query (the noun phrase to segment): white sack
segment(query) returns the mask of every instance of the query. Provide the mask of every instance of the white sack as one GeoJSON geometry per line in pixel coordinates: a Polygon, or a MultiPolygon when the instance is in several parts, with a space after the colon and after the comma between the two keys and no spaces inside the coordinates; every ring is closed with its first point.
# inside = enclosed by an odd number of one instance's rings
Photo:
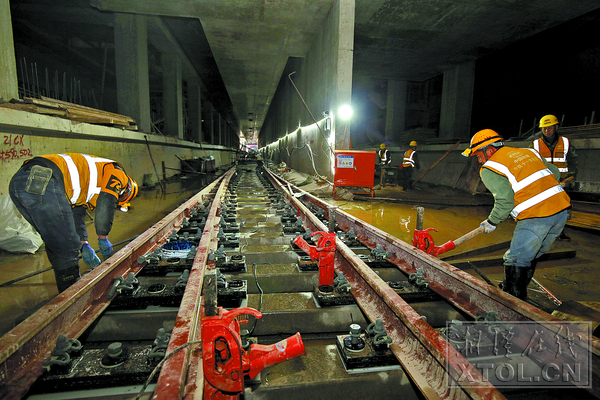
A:
{"type": "Polygon", "coordinates": [[[0,249],[15,253],[34,253],[39,249],[43,242],[40,236],[26,220],[25,220],[11,200],[9,195],[2,195],[0,198],[0,249]]]}

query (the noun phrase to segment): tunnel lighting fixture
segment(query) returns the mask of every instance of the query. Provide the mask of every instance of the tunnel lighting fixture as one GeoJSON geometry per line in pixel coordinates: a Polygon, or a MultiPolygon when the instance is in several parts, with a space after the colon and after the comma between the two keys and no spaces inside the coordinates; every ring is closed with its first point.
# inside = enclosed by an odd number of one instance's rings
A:
{"type": "Polygon", "coordinates": [[[338,111],[338,115],[342,120],[346,120],[350,119],[353,113],[353,111],[351,107],[347,105],[344,105],[340,107],[338,111]]]}

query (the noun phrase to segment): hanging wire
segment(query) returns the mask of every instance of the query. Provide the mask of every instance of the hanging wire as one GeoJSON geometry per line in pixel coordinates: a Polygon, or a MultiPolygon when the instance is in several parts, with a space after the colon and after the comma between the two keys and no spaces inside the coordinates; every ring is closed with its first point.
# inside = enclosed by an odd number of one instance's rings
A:
{"type": "Polygon", "coordinates": [[[303,103],[314,122],[317,126],[326,143],[328,144],[331,154],[334,155],[335,153],[330,144],[329,146],[328,140],[311,111],[300,92],[290,76],[296,73],[296,71],[294,71],[288,75],[288,77],[293,86],[303,103]]]}

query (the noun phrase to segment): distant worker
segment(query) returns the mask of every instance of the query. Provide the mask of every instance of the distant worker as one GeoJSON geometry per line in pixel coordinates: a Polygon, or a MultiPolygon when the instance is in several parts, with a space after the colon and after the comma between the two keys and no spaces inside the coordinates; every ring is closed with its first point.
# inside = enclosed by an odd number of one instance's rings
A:
{"type": "Polygon", "coordinates": [[[405,152],[402,165],[401,176],[403,191],[407,191],[411,190],[412,186],[412,175],[414,169],[420,169],[420,165],[417,152],[417,142],[412,140],[409,144],[409,149],[405,152]]]}
{"type": "Polygon", "coordinates": [[[98,239],[99,248],[105,259],[112,254],[112,246],[107,237],[112,227],[115,210],[118,205],[125,211],[132,199],[137,195],[138,189],[137,183],[126,173],[120,164],[112,160],[84,154],[69,153],[63,154],[42,155],[26,161],[11,179],[9,190],[12,200],[25,219],[39,232],[45,244],[48,258],[53,268],[59,293],[64,291],[80,278],[79,263],[79,253],[88,267],[95,268],[101,261],[89,244],[85,223],[86,209],[95,209],[94,223],[98,239]]]}
{"type": "Polygon", "coordinates": [[[502,287],[504,291],[520,299],[527,298],[527,286],[533,277],[538,258],[550,250],[553,243],[562,231],[565,225],[571,205],[569,197],[558,182],[560,175],[558,168],[548,162],[532,149],[504,147],[503,138],[492,129],[485,129],[476,133],[471,140],[470,145],[462,154],[466,156],[476,156],[481,165],[480,174],[482,181],[494,197],[494,206],[487,219],[480,223],[486,234],[494,231],[499,223],[512,216],[517,222],[509,249],[504,255],[504,281],[502,287]]]}
{"type": "Polygon", "coordinates": [[[389,150],[387,150],[385,143],[381,143],[380,148],[378,154],[380,161],[380,184],[383,188],[385,185],[385,181],[386,169],[391,166],[391,156],[389,150]]]}
{"type": "Polygon", "coordinates": [[[578,166],[576,150],[568,138],[558,134],[558,119],[553,115],[545,115],[540,121],[539,126],[542,132],[542,137],[533,141],[532,146],[538,152],[550,163],[556,166],[560,172],[560,180],[562,188],[567,188],[572,187],[578,171],[578,166]]]}
{"type": "MultiPolygon", "coordinates": [[[[573,188],[578,170],[578,166],[576,150],[569,139],[558,134],[559,123],[557,119],[554,115],[545,115],[540,121],[539,126],[542,132],[542,137],[533,141],[531,146],[537,151],[550,163],[556,166],[560,172],[560,180],[561,186],[567,190],[573,188]]],[[[559,237],[559,240],[571,240],[563,231],[559,237]]]]}

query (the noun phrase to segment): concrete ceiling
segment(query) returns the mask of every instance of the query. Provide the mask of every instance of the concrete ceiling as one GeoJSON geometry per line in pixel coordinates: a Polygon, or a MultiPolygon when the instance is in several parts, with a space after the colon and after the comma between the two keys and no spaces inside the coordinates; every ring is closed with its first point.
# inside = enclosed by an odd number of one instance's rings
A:
{"type": "MultiPolygon", "coordinates": [[[[161,42],[157,37],[170,31],[179,48],[189,61],[184,67],[200,76],[216,107],[232,121],[239,121],[241,133],[259,132],[288,58],[305,56],[335,1],[331,0],[136,0],[11,0],[11,12],[22,30],[23,26],[38,35],[76,51],[85,59],[97,66],[103,63],[99,43],[112,43],[113,12],[136,13],[163,18],[150,20],[149,39],[160,52],[161,42]]],[[[354,82],[364,80],[399,80],[422,81],[438,75],[452,66],[473,60],[599,8],[597,0],[356,0],[354,63],[354,82]]]]}

